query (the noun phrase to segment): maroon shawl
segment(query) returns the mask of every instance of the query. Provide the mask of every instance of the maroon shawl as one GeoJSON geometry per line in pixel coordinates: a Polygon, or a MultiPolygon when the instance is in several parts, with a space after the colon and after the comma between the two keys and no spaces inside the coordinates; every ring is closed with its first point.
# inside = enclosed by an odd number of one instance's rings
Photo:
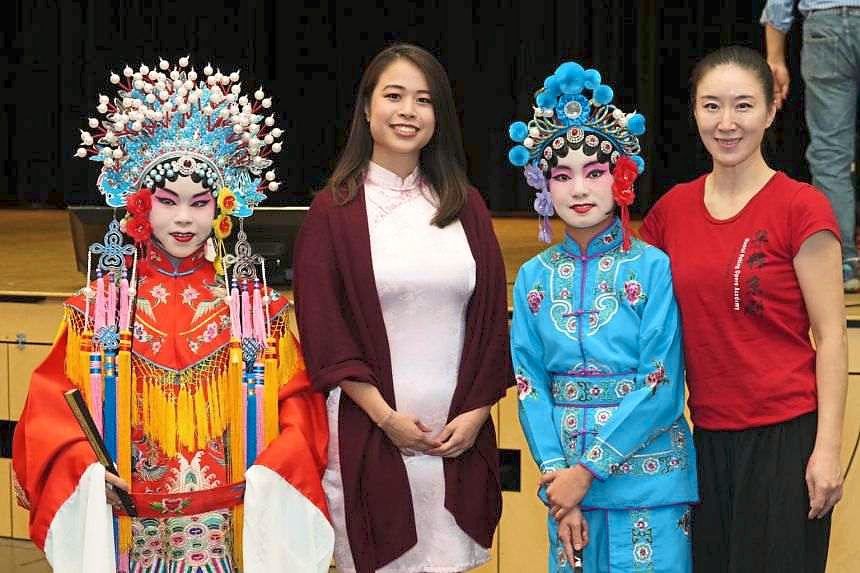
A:
{"type": "MultiPolygon", "coordinates": [[[[387,336],[374,277],[363,188],[356,198],[345,205],[336,205],[330,189],[317,195],[304,222],[295,247],[295,301],[302,348],[313,386],[327,392],[345,380],[374,384],[389,405],[396,409],[387,336]]],[[[400,452],[358,405],[342,393],[339,414],[339,441],[347,532],[358,573],[369,573],[397,558],[418,542],[407,473],[400,452]]],[[[458,378],[448,417],[449,421],[461,413],[497,402],[513,382],[508,339],[505,268],[487,209],[477,190],[470,189],[467,201],[459,216],[476,264],[476,285],[467,310],[465,338],[458,378]]],[[[444,458],[445,505],[461,528],[478,543],[489,548],[502,511],[495,429],[489,417],[471,448],[456,458],[444,458]]]]}

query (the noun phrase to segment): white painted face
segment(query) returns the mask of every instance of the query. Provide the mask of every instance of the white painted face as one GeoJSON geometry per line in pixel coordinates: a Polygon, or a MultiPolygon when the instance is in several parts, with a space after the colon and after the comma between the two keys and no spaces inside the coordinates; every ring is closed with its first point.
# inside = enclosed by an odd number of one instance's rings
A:
{"type": "Polygon", "coordinates": [[[608,162],[599,162],[596,155],[586,156],[581,149],[569,150],[566,156],[558,159],[558,164],[551,169],[548,186],[556,212],[568,227],[585,231],[592,230],[596,232],[606,225],[607,220],[613,216],[615,204],[612,191],[613,177],[610,171],[608,162]]]}
{"type": "Polygon", "coordinates": [[[166,181],[163,186],[155,189],[152,199],[152,206],[149,217],[153,235],[170,255],[179,258],[187,257],[197,251],[210,234],[215,215],[215,201],[210,190],[204,188],[201,183],[195,183],[189,176],[181,176],[174,182],[166,181]]]}

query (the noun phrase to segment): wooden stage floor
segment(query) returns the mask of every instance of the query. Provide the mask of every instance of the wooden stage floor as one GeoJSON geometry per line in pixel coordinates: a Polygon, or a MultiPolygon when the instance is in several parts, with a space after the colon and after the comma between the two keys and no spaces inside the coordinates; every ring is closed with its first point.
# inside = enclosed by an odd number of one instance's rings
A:
{"type": "MultiPolygon", "coordinates": [[[[65,298],[81,287],[84,277],[76,270],[68,212],[60,210],[0,210],[0,311],[0,324],[3,320],[3,300],[21,300],[17,297],[52,298],[65,298]]],[[[853,573],[860,570],[860,537],[855,531],[860,518],[860,459],[856,461],[845,483],[845,496],[834,515],[834,519],[828,573],[853,573]]],[[[494,219],[494,226],[501,244],[510,288],[520,265],[544,247],[536,238],[537,227],[535,217],[499,217],[494,219]]],[[[849,334],[851,357],[851,381],[849,386],[842,460],[845,465],[860,430],[860,329],[852,328],[849,334]]],[[[846,314],[853,328],[860,321],[860,295],[848,295],[846,299],[846,314]]],[[[556,237],[561,237],[562,229],[558,222],[554,220],[556,237]]]]}

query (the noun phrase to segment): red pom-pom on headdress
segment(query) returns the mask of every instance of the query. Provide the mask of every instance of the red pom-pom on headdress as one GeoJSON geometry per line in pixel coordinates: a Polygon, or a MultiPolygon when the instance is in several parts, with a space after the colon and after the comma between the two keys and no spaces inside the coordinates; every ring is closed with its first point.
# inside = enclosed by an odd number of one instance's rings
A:
{"type": "Polygon", "coordinates": [[[149,220],[149,216],[152,206],[152,191],[146,188],[142,188],[127,198],[126,207],[128,214],[124,220],[122,226],[122,230],[137,244],[145,243],[151,237],[152,229],[149,220]]]}
{"type": "Polygon", "coordinates": [[[142,188],[127,198],[126,210],[132,215],[138,217],[147,217],[152,207],[152,202],[151,198],[152,192],[146,188],[142,188]]]}
{"type": "Polygon", "coordinates": [[[148,240],[151,236],[152,230],[148,217],[133,216],[126,222],[126,233],[137,243],[142,243],[148,240]]]}
{"type": "Polygon", "coordinates": [[[633,160],[626,156],[622,156],[618,160],[613,171],[613,198],[620,208],[623,233],[623,243],[622,247],[625,251],[629,250],[631,242],[630,239],[631,235],[629,211],[629,207],[633,202],[635,198],[635,194],[633,186],[638,176],[638,170],[636,165],[633,160]]]}

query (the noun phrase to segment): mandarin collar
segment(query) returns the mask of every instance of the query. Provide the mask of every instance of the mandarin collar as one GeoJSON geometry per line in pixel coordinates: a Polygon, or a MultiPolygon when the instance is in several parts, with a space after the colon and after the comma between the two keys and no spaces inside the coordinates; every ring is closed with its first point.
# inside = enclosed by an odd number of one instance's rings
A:
{"type": "Polygon", "coordinates": [[[587,247],[585,255],[582,253],[578,243],[566,233],[562,246],[565,251],[572,256],[590,258],[600,256],[621,246],[623,239],[623,230],[619,218],[616,216],[610,226],[592,238],[587,247]]]}
{"type": "Polygon", "coordinates": [[[401,191],[411,191],[416,189],[420,186],[421,180],[420,171],[418,166],[408,175],[404,178],[370,160],[368,167],[366,177],[367,181],[373,184],[390,190],[401,191]]]}
{"type": "Polygon", "coordinates": [[[187,257],[181,258],[177,258],[169,254],[159,242],[153,239],[150,244],[146,259],[152,269],[161,274],[171,277],[177,277],[189,275],[208,262],[204,256],[204,245],[187,257]]]}

